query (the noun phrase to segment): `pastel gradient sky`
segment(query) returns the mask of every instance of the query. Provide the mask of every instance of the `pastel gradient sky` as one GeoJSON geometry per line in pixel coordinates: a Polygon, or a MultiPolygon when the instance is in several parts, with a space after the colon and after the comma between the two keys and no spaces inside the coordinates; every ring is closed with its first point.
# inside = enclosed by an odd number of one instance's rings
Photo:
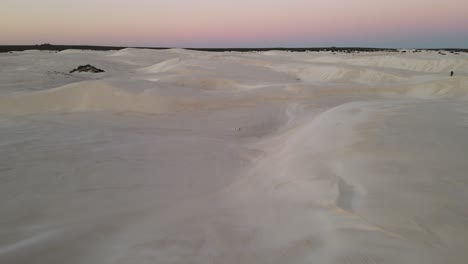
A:
{"type": "Polygon", "coordinates": [[[308,0],[1,0],[0,17],[0,44],[36,44],[40,43],[139,46],[193,47],[299,47],[332,46],[413,47],[430,48],[444,47],[468,48],[468,0],[324,0],[320,1],[308,0]]]}

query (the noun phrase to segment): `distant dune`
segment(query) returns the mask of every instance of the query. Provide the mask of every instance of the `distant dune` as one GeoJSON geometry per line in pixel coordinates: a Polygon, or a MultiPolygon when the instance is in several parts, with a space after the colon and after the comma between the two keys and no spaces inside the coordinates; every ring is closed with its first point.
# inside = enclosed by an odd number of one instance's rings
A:
{"type": "MultiPolygon", "coordinates": [[[[216,52],[236,51],[235,52],[269,51],[273,50],[301,52],[312,51],[316,52],[323,51],[330,51],[351,53],[356,52],[376,52],[381,51],[396,52],[400,49],[390,48],[355,47],[309,47],[297,48],[275,47],[269,48],[186,48],[189,50],[216,52]]],[[[74,45],[61,45],[42,44],[38,45],[0,45],[0,52],[24,51],[28,50],[61,51],[70,49],[81,50],[107,51],[112,50],[120,50],[128,48],[143,49],[165,50],[167,49],[172,49],[168,47],[133,47],[111,46],[74,45]]],[[[424,50],[433,51],[462,52],[468,52],[468,49],[444,48],[438,49],[411,49],[417,52],[424,50]]]]}

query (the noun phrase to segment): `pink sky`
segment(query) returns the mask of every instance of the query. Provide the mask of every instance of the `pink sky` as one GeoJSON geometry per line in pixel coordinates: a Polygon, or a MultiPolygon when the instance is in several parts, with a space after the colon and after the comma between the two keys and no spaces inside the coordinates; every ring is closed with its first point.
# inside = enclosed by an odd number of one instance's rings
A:
{"type": "Polygon", "coordinates": [[[351,0],[329,0],[325,1],[299,0],[171,0],[81,0],[77,1],[61,0],[2,0],[2,7],[0,11],[0,44],[34,44],[38,43],[120,45],[141,46],[203,47],[319,46],[368,46],[431,47],[438,46],[468,48],[468,2],[464,0],[396,0],[391,1],[351,0]]]}

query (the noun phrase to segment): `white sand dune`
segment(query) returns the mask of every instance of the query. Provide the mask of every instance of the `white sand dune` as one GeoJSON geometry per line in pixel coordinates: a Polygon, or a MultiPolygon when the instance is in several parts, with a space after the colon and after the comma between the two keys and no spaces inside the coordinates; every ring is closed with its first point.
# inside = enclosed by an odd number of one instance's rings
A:
{"type": "Polygon", "coordinates": [[[167,50],[124,49],[104,52],[70,50],[56,53],[35,51],[0,54],[0,263],[18,264],[93,263],[107,264],[146,263],[349,263],[464,263],[468,256],[468,162],[468,55],[432,52],[333,54],[329,52],[305,53],[274,51],[251,53],[210,53],[177,49],[167,50]],[[83,63],[105,69],[104,73],[67,73],[83,63]]]}
{"type": "Polygon", "coordinates": [[[174,58],[161,62],[158,63],[142,69],[140,70],[146,73],[158,73],[165,72],[177,66],[177,64],[181,62],[181,60],[179,57],[175,57],[177,58],[174,58]]]}
{"type": "Polygon", "coordinates": [[[61,87],[32,93],[10,96],[0,97],[0,111],[4,114],[17,115],[32,114],[46,112],[57,112],[94,111],[98,110],[121,111],[128,111],[154,113],[160,113],[167,112],[171,107],[171,99],[158,97],[157,95],[149,95],[144,92],[133,93],[119,89],[101,81],[95,81],[91,82],[82,82],[75,84],[71,84],[61,87]]]}

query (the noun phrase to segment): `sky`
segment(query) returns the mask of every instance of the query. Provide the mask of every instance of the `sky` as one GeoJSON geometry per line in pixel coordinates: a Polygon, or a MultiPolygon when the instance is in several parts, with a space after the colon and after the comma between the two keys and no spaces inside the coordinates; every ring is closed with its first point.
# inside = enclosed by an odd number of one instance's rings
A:
{"type": "Polygon", "coordinates": [[[29,44],[49,43],[54,44],[71,44],[164,47],[221,47],[316,47],[345,46],[407,48],[468,48],[468,0],[262,0],[0,0],[0,45],[29,44]]]}

